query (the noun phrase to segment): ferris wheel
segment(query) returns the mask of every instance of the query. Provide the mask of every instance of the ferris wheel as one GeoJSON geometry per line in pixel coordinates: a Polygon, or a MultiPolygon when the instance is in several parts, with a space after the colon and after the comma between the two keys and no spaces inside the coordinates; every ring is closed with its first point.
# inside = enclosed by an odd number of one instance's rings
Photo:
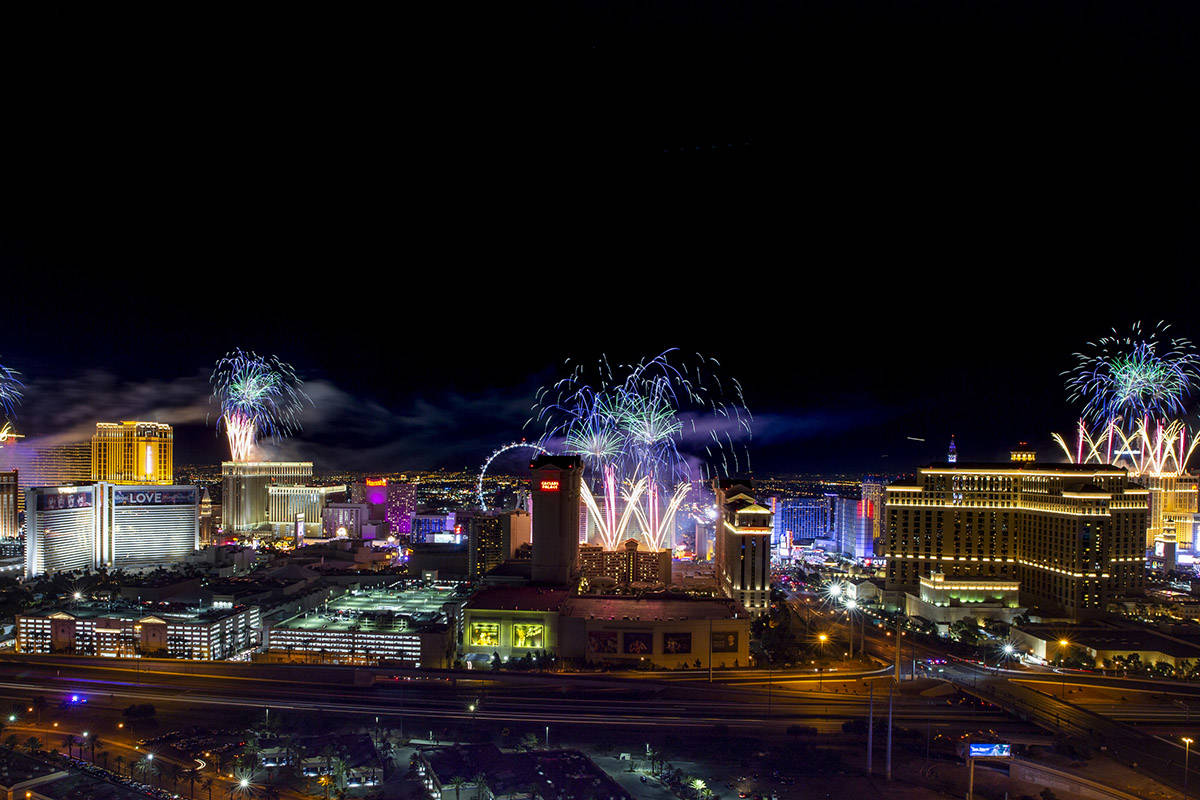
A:
{"type": "Polygon", "coordinates": [[[487,509],[484,497],[483,481],[489,467],[498,456],[515,449],[526,448],[542,453],[549,454],[549,450],[534,442],[519,441],[506,444],[492,452],[482,465],[477,482],[477,497],[481,510],[486,511],[487,509]]]}

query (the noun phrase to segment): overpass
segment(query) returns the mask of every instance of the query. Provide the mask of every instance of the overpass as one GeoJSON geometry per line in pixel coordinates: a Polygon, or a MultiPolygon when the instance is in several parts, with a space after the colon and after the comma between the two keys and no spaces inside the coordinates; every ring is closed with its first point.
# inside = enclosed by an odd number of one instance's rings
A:
{"type": "MultiPolygon", "coordinates": [[[[1021,683],[996,678],[963,665],[946,672],[946,678],[962,691],[999,707],[1022,720],[1063,736],[1085,740],[1088,745],[1104,752],[1123,764],[1161,782],[1182,790],[1184,783],[1185,750],[1181,744],[1143,732],[1126,723],[1107,717],[1021,683]]],[[[1194,783],[1200,776],[1200,769],[1189,763],[1188,783],[1194,783]]]]}

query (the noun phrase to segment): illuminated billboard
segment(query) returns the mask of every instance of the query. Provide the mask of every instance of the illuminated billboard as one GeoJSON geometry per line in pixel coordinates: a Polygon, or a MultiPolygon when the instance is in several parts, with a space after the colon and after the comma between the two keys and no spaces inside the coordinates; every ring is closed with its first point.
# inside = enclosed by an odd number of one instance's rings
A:
{"type": "Polygon", "coordinates": [[[93,506],[93,492],[91,487],[77,491],[64,490],[60,489],[56,494],[49,491],[37,493],[36,507],[38,511],[50,511],[80,508],[89,508],[93,506]]]}
{"type": "Polygon", "coordinates": [[[623,652],[627,654],[638,655],[646,655],[652,653],[653,635],[651,632],[625,632],[623,635],[623,652]]]}
{"type": "Polygon", "coordinates": [[[711,635],[711,651],[714,653],[734,653],[739,651],[739,635],[737,631],[729,631],[727,632],[713,632],[711,635]]]}
{"type": "Polygon", "coordinates": [[[114,490],[113,501],[114,506],[150,506],[173,505],[189,505],[197,503],[197,491],[195,487],[161,489],[157,488],[131,489],[123,489],[119,488],[114,490]]]}
{"type": "Polygon", "coordinates": [[[664,653],[671,654],[686,654],[691,652],[692,648],[692,635],[689,631],[680,633],[664,633],[663,638],[663,645],[664,653]]]}
{"type": "Polygon", "coordinates": [[[560,489],[560,481],[556,480],[541,480],[539,484],[539,489],[543,492],[558,492],[560,489]]]}
{"type": "Polygon", "coordinates": [[[617,653],[617,632],[594,631],[588,633],[588,652],[607,654],[613,654],[617,653]]]}
{"type": "Polygon", "coordinates": [[[1011,745],[1006,743],[971,743],[969,746],[969,756],[973,758],[987,757],[996,758],[1006,758],[1011,757],[1011,745]]]}
{"type": "Polygon", "coordinates": [[[469,634],[469,645],[475,647],[498,647],[500,643],[500,624],[495,622],[471,622],[469,634]]]}
{"type": "Polygon", "coordinates": [[[513,623],[512,628],[512,648],[545,648],[544,631],[544,625],[537,623],[513,623]]]}

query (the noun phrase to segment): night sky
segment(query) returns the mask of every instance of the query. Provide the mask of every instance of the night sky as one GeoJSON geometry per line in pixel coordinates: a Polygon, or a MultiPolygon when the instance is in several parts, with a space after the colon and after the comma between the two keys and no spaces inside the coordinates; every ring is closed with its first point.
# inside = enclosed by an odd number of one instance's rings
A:
{"type": "Polygon", "coordinates": [[[218,460],[224,448],[205,426],[207,368],[232,345],[274,353],[296,365],[318,403],[283,454],[316,458],[319,468],[392,469],[476,465],[494,445],[519,437],[536,386],[557,375],[563,358],[635,358],[673,347],[714,355],[743,386],[757,421],[751,453],[756,471],[901,471],[940,455],[954,432],[963,458],[997,459],[1019,438],[1050,454],[1049,432],[1068,430],[1074,416],[1059,375],[1085,341],[1138,319],[1175,321],[1178,332],[1200,339],[1193,275],[1196,267],[1195,4],[1064,4],[1052,11],[1011,4],[825,3],[556,4],[469,18],[183,20],[40,17],[5,31],[6,50],[22,54],[23,98],[12,101],[7,211],[0,225],[0,362],[23,372],[30,388],[18,424],[32,435],[61,435],[99,420],[156,414],[178,425],[178,462],[218,460]]]}

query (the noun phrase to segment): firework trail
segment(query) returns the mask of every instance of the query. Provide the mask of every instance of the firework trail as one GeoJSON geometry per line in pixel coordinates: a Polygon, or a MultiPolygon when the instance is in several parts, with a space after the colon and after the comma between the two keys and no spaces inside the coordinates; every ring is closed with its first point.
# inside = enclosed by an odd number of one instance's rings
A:
{"type": "Polygon", "coordinates": [[[235,349],[218,360],[210,377],[214,400],[220,407],[218,429],[225,429],[233,461],[245,461],[251,458],[257,441],[261,438],[280,439],[300,429],[299,414],[305,402],[312,404],[311,398],[302,391],[303,383],[291,366],[274,356],[260,356],[255,353],[235,349]]]}
{"type": "Polygon", "coordinates": [[[752,418],[745,405],[740,383],[721,380],[717,361],[697,354],[694,359],[681,358],[676,351],[668,351],[633,364],[612,364],[605,356],[594,364],[574,364],[568,376],[538,391],[527,427],[540,428],[539,443],[548,449],[581,457],[596,488],[588,490],[584,501],[606,547],[614,547],[629,525],[637,521],[648,544],[655,549],[670,545],[670,526],[687,492],[680,486],[749,468],[748,449],[752,418]]]}
{"type": "Polygon", "coordinates": [[[1189,338],[1169,335],[1170,325],[1160,322],[1148,329],[1136,322],[1126,334],[1113,329],[1112,335],[1088,343],[1087,351],[1074,354],[1077,361],[1075,369],[1063,373],[1071,401],[1083,403],[1083,418],[1105,426],[1114,424],[1130,430],[1147,419],[1165,419],[1185,412],[1184,402],[1200,377],[1200,357],[1189,338]]]}
{"type": "Polygon", "coordinates": [[[20,373],[0,364],[0,414],[6,417],[12,418],[16,416],[16,409],[22,399],[24,386],[19,377],[20,373]]]}

